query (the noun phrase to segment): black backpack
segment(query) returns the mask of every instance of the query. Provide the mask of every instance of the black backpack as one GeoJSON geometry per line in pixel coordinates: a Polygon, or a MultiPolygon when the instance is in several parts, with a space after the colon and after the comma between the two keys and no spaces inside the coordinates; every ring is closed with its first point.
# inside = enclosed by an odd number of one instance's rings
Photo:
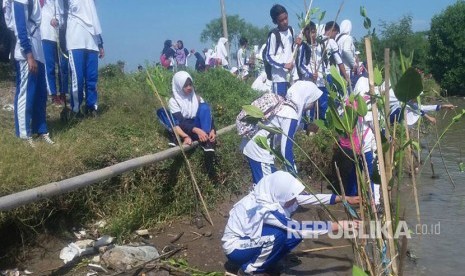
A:
{"type": "MultiPolygon", "coordinates": [[[[262,53],[262,59],[263,61],[266,74],[268,80],[272,80],[271,67],[266,58],[266,53],[267,55],[269,44],[268,46],[268,41],[272,33],[273,34],[274,34],[276,39],[276,43],[277,47],[275,49],[275,54],[274,52],[275,56],[279,47],[280,46],[284,48],[278,28],[275,28],[269,32],[267,38],[267,43],[262,53]]],[[[289,27],[292,37],[294,37],[293,29],[290,25],[289,27]]],[[[294,45],[294,40],[293,43],[294,45]]]]}

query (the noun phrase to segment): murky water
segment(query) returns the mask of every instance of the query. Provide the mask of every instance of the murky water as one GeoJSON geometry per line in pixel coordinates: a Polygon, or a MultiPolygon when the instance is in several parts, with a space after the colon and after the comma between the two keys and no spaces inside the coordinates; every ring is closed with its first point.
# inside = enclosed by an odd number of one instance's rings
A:
{"type": "MultiPolygon", "coordinates": [[[[442,158],[437,148],[433,153],[431,158],[434,170],[435,178],[432,178],[432,173],[430,162],[426,161],[417,180],[421,218],[421,225],[417,226],[416,212],[412,194],[408,195],[406,215],[408,224],[414,232],[424,233],[424,235],[414,234],[408,243],[409,251],[419,258],[415,261],[407,260],[404,275],[465,275],[465,268],[463,268],[465,244],[465,172],[460,172],[458,162],[465,162],[465,117],[460,120],[447,133],[441,142],[442,158]],[[448,169],[450,176],[455,182],[456,186],[454,190],[444,165],[448,169]]],[[[441,111],[437,117],[439,134],[450,123],[454,113],[449,111],[445,118],[441,117],[445,111],[441,111]]],[[[428,133],[429,148],[436,142],[436,134],[433,129],[433,133],[428,133]]],[[[452,102],[460,107],[456,111],[458,112],[465,107],[465,101],[456,99],[452,102]]],[[[422,157],[426,158],[427,150],[423,148],[422,157]]]]}

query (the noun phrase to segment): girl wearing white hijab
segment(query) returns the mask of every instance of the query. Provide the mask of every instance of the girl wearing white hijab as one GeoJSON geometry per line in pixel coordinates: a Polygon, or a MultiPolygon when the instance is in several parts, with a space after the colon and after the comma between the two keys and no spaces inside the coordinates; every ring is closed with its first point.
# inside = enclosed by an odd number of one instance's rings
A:
{"type": "MultiPolygon", "coordinates": [[[[293,143],[289,138],[293,139],[298,125],[299,125],[304,111],[309,109],[312,103],[316,101],[322,95],[322,91],[313,83],[309,81],[298,81],[289,88],[286,98],[288,100],[280,108],[276,115],[271,117],[267,125],[280,128],[287,135],[281,135],[279,138],[281,142],[281,154],[290,162],[287,166],[287,170],[296,173],[293,151],[293,143]]],[[[272,146],[274,140],[266,129],[260,129],[252,139],[243,141],[243,153],[247,158],[252,172],[253,182],[256,183],[265,175],[270,174],[276,170],[274,163],[274,157],[269,151],[262,148],[255,143],[255,138],[259,136],[267,137],[268,144],[272,146]]]]}
{"type": "Polygon", "coordinates": [[[196,95],[193,85],[192,77],[186,71],[179,71],[173,76],[172,83],[172,90],[173,94],[168,103],[168,107],[176,122],[176,126],[174,130],[180,137],[183,141],[184,144],[190,145],[193,140],[200,140],[202,148],[206,151],[214,151],[214,145],[216,137],[216,131],[215,131],[210,107],[200,96],[196,95]]]}
{"type": "Polygon", "coordinates": [[[268,272],[269,268],[281,259],[301,242],[303,238],[311,238],[332,231],[338,230],[340,225],[343,229],[358,226],[358,222],[339,221],[339,224],[328,221],[315,222],[306,224],[306,229],[302,229],[301,224],[291,219],[291,215],[298,207],[297,201],[299,196],[304,190],[304,185],[287,172],[279,171],[264,177],[254,188],[251,192],[236,203],[229,213],[229,218],[222,239],[222,247],[229,261],[240,266],[241,273],[248,275],[268,272]]]}
{"type": "Polygon", "coordinates": [[[221,37],[218,41],[215,51],[216,53],[216,58],[221,61],[221,65],[225,68],[227,69],[229,68],[228,57],[228,53],[225,45],[228,41],[228,39],[223,37],[221,37]]]}
{"type": "Polygon", "coordinates": [[[340,28],[340,32],[336,38],[336,42],[338,43],[339,50],[344,66],[347,76],[352,76],[351,71],[356,71],[357,64],[355,58],[356,57],[355,52],[355,48],[352,35],[351,37],[352,25],[351,21],[346,19],[341,22],[340,28]]]}

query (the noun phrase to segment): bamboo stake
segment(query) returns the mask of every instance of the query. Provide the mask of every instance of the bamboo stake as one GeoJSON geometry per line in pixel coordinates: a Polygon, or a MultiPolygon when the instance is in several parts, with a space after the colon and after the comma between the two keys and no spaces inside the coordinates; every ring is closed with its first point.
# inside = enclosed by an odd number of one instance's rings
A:
{"type": "Polygon", "coordinates": [[[379,121],[377,120],[378,116],[377,99],[376,101],[374,90],[374,76],[372,54],[371,42],[370,38],[366,37],[365,42],[366,51],[368,68],[369,76],[369,83],[372,106],[373,120],[375,132],[375,138],[377,146],[377,150],[379,166],[379,170],[381,178],[381,186],[384,199],[384,208],[386,220],[386,223],[392,223],[387,227],[389,236],[388,239],[389,253],[392,261],[391,265],[394,275],[396,275],[398,270],[397,262],[392,259],[397,255],[393,237],[392,221],[391,214],[391,210],[388,193],[388,183],[387,181],[384,163],[384,154],[382,148],[379,121]]]}
{"type": "MultiPolygon", "coordinates": [[[[213,227],[213,222],[204,199],[197,182],[191,165],[182,145],[182,142],[179,136],[175,131],[174,133],[177,141],[187,165],[192,181],[194,187],[194,191],[196,191],[202,204],[207,216],[209,222],[213,227]]],[[[163,107],[164,111],[167,112],[164,102],[161,97],[152,79],[148,70],[146,71],[148,79],[148,80],[158,99],[163,107]]],[[[174,129],[174,124],[171,119],[170,116],[168,116],[171,127],[174,129]]]]}
{"type": "MultiPolygon", "coordinates": [[[[411,176],[413,188],[414,197],[416,210],[417,222],[420,226],[421,225],[420,212],[419,206],[417,189],[415,172],[413,158],[412,149],[410,144],[407,148],[409,164],[410,166],[411,176]]],[[[407,112],[408,111],[404,110],[404,121],[403,119],[406,136],[406,140],[408,141],[410,140],[410,136],[408,127],[407,122],[407,112]]],[[[404,168],[399,168],[402,169],[404,168]]]]}
{"type": "MultiPolygon", "coordinates": [[[[391,127],[389,118],[390,112],[390,106],[389,102],[390,90],[390,49],[386,47],[384,51],[385,73],[385,80],[384,103],[385,101],[384,108],[385,116],[384,116],[386,128],[385,135],[386,139],[393,144],[393,141],[390,141],[393,137],[390,135],[391,127]]],[[[394,149],[390,146],[387,152],[385,157],[386,173],[386,178],[388,182],[392,179],[392,161],[391,156],[394,149]]],[[[389,200],[387,197],[385,200],[389,200]]]]}
{"type": "Polygon", "coordinates": [[[330,250],[336,249],[343,248],[344,248],[352,246],[352,245],[348,244],[350,245],[333,246],[323,247],[308,249],[296,251],[292,252],[295,254],[310,253],[321,251],[330,250]]]}

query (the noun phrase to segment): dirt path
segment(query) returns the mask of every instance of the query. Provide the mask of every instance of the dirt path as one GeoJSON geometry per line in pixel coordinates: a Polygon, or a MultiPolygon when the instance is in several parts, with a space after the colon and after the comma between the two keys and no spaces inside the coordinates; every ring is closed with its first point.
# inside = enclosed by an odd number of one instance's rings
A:
{"type": "MultiPolygon", "coordinates": [[[[151,239],[144,240],[155,246],[160,252],[169,248],[184,248],[171,257],[186,260],[190,266],[205,272],[225,272],[226,258],[221,247],[221,239],[229,210],[238,198],[223,202],[211,212],[213,226],[202,220],[204,226],[199,229],[193,219],[180,219],[161,226],[157,229],[149,229],[151,239]]],[[[325,236],[316,240],[304,240],[294,251],[293,256],[297,257],[299,264],[295,258],[281,265],[281,275],[351,275],[353,252],[347,240],[331,240],[325,236]],[[325,247],[339,247],[335,249],[324,250],[311,253],[303,253],[298,251],[325,247]]],[[[69,243],[75,241],[46,235],[41,235],[37,241],[37,246],[26,250],[22,256],[25,260],[19,269],[33,271],[35,275],[86,275],[90,271],[87,267],[88,262],[84,259],[65,270],[63,262],[59,257],[60,250],[69,243]]],[[[294,217],[299,220],[315,220],[324,219],[320,207],[301,208],[294,217]]],[[[344,218],[344,213],[340,206],[331,206],[332,213],[344,218]]],[[[235,269],[228,267],[229,271],[235,273],[235,269]]],[[[87,256],[88,261],[93,256],[87,256]]],[[[132,274],[120,274],[124,275],[134,275],[132,274]]]]}

